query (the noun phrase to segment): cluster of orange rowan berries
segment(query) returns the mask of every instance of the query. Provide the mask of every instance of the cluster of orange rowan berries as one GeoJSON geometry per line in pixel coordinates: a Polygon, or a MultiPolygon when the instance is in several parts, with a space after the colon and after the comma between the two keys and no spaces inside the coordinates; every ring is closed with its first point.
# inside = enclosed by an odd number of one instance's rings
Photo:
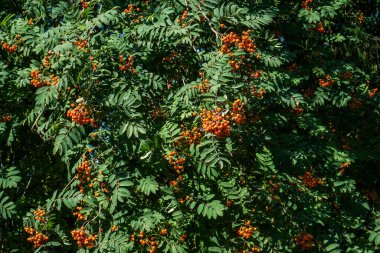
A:
{"type": "Polygon", "coordinates": [[[46,214],[44,210],[38,209],[34,211],[34,219],[43,223],[45,223],[46,219],[45,221],[45,214],[46,214]]]}
{"type": "Polygon", "coordinates": [[[82,48],[86,47],[87,43],[88,43],[87,40],[76,40],[78,41],[74,41],[76,42],[74,43],[77,47],[82,48]]]}
{"type": "Polygon", "coordinates": [[[292,109],[294,110],[292,110],[294,114],[298,115],[298,116],[304,113],[304,108],[303,108],[298,105],[294,108],[292,109]]]}
{"type": "Polygon", "coordinates": [[[346,162],[342,164],[339,169],[339,174],[344,174],[347,167],[348,168],[349,167],[349,163],[347,162],[346,162]]]}
{"type": "Polygon", "coordinates": [[[160,235],[164,236],[168,234],[168,229],[166,228],[162,228],[164,229],[161,229],[159,233],[160,233],[160,235]]]}
{"type": "Polygon", "coordinates": [[[179,174],[184,170],[184,165],[186,161],[186,159],[181,157],[176,151],[172,151],[168,154],[170,155],[165,155],[164,158],[167,159],[170,165],[173,165],[174,170],[179,174]]]}
{"type": "Polygon", "coordinates": [[[316,31],[320,33],[324,33],[325,31],[324,25],[323,22],[319,22],[319,24],[318,22],[315,28],[316,31]]]}
{"type": "Polygon", "coordinates": [[[249,35],[250,31],[248,30],[249,31],[244,31],[241,36],[240,36],[233,32],[231,32],[223,37],[222,40],[223,45],[222,46],[221,51],[224,53],[231,53],[230,47],[235,44],[236,45],[241,49],[250,53],[254,53],[256,50],[256,45],[253,44],[253,40],[249,38],[249,35]]]}
{"type": "Polygon", "coordinates": [[[358,20],[360,24],[363,24],[364,20],[364,14],[361,10],[358,15],[358,20]]]}
{"type": "Polygon", "coordinates": [[[79,248],[93,248],[94,244],[95,241],[97,236],[95,235],[88,235],[83,226],[79,229],[78,229],[71,231],[72,238],[75,240],[79,248]]]}
{"type": "Polygon", "coordinates": [[[120,55],[119,58],[119,60],[121,64],[119,67],[119,70],[124,71],[128,71],[134,74],[137,74],[136,70],[133,66],[134,60],[134,56],[132,55],[131,54],[125,62],[124,59],[123,55],[120,55]]]}
{"type": "Polygon", "coordinates": [[[244,108],[245,104],[243,101],[242,103],[240,99],[238,99],[234,101],[231,115],[233,120],[236,124],[246,124],[246,120],[247,120],[246,116],[244,114],[244,108]]]}
{"type": "Polygon", "coordinates": [[[181,203],[179,204],[183,204],[186,202],[184,201],[189,201],[190,200],[190,196],[188,195],[184,196],[186,197],[180,197],[179,202],[181,203]]]}
{"type": "Polygon", "coordinates": [[[185,10],[182,15],[180,19],[177,20],[177,24],[178,23],[184,22],[182,24],[182,27],[186,27],[186,23],[183,21],[185,21],[188,14],[188,10],[185,10]]]}
{"type": "Polygon", "coordinates": [[[179,55],[176,53],[171,53],[171,54],[165,57],[163,57],[163,61],[168,62],[169,62],[173,59],[177,57],[179,55]]]}
{"type": "Polygon", "coordinates": [[[86,9],[88,6],[88,2],[87,2],[84,0],[80,0],[80,2],[82,6],[83,9],[86,9]]]}
{"type": "Polygon", "coordinates": [[[180,238],[179,237],[179,241],[184,242],[186,240],[187,236],[187,234],[182,234],[180,238]]]}
{"type": "Polygon", "coordinates": [[[375,88],[371,90],[370,89],[369,96],[371,98],[377,93],[378,89],[379,88],[375,88]]]}
{"type": "Polygon", "coordinates": [[[89,117],[90,113],[88,109],[82,104],[80,102],[76,107],[75,103],[72,103],[71,106],[73,109],[68,110],[67,115],[67,117],[71,118],[72,122],[75,122],[81,125],[85,125],[89,123],[94,126],[95,125],[95,121],[93,118],[89,117]]]}
{"type": "Polygon", "coordinates": [[[248,220],[239,228],[238,233],[239,236],[245,239],[249,239],[252,236],[253,232],[257,230],[257,228],[251,226],[251,221],[248,220]]]}
{"type": "Polygon", "coordinates": [[[31,83],[35,88],[36,86],[36,88],[41,86],[41,81],[39,77],[39,71],[37,70],[32,70],[30,74],[31,78],[32,77],[31,83]]]}
{"type": "Polygon", "coordinates": [[[335,83],[334,79],[333,81],[330,75],[326,75],[325,79],[319,79],[319,84],[323,87],[328,87],[335,83]]]}
{"type": "Polygon", "coordinates": [[[140,11],[140,8],[137,7],[136,9],[133,5],[134,4],[129,4],[127,8],[126,9],[125,8],[123,12],[127,14],[131,14],[135,9],[137,13],[138,12],[140,11]]]}
{"type": "Polygon", "coordinates": [[[229,136],[230,134],[230,127],[229,116],[227,115],[223,115],[222,110],[221,108],[217,108],[217,109],[212,111],[208,111],[205,109],[203,109],[201,114],[200,115],[202,118],[202,123],[203,129],[207,132],[213,133],[218,138],[225,138],[229,136]]]}
{"type": "Polygon", "coordinates": [[[176,140],[176,143],[182,146],[182,144],[187,144],[185,145],[191,146],[193,143],[198,144],[202,135],[201,133],[197,127],[193,127],[191,131],[189,130],[182,131],[181,134],[180,138],[176,140]]]}
{"type": "Polygon", "coordinates": [[[301,7],[304,9],[309,10],[310,8],[309,4],[310,5],[313,1],[314,0],[305,0],[301,3],[301,7]]]}
{"type": "Polygon", "coordinates": [[[243,250],[242,249],[241,253],[257,253],[261,252],[261,249],[259,247],[255,246],[254,245],[251,249],[251,251],[243,250]]]}
{"type": "Polygon", "coordinates": [[[200,86],[196,85],[192,87],[196,89],[200,88],[200,89],[202,93],[209,92],[210,88],[208,85],[209,85],[209,81],[210,80],[206,79],[204,81],[199,84],[199,85],[200,86]]]}
{"type": "Polygon", "coordinates": [[[16,52],[17,50],[18,45],[17,44],[9,45],[8,43],[4,42],[2,44],[2,48],[8,52],[11,53],[11,54],[16,52]]]}
{"type": "Polygon", "coordinates": [[[251,85],[251,90],[254,96],[258,98],[258,99],[262,99],[265,92],[264,91],[261,87],[259,92],[256,90],[254,85],[251,85]]]}
{"type": "Polygon", "coordinates": [[[30,235],[27,239],[27,241],[34,244],[34,248],[37,248],[42,246],[48,242],[49,237],[39,232],[32,228],[28,227],[24,227],[24,231],[30,235]]]}
{"type": "Polygon", "coordinates": [[[80,181],[80,186],[79,184],[80,190],[80,192],[83,193],[84,191],[84,184],[90,182],[91,180],[91,176],[92,168],[93,167],[89,166],[88,160],[84,161],[79,165],[78,164],[76,176],[80,181]]]}
{"type": "Polygon", "coordinates": [[[105,182],[101,182],[100,187],[101,185],[102,190],[104,193],[108,193],[109,191],[105,182]]]}
{"type": "Polygon", "coordinates": [[[312,235],[308,233],[301,233],[297,235],[297,237],[293,240],[295,240],[295,244],[303,250],[310,250],[314,245],[314,239],[313,235],[312,235]]]}
{"type": "Polygon", "coordinates": [[[353,76],[352,72],[344,72],[342,73],[341,74],[341,78],[344,79],[351,79],[353,76]]]}
{"type": "Polygon", "coordinates": [[[74,215],[77,219],[78,220],[86,220],[86,215],[79,212],[84,208],[80,206],[77,206],[76,209],[78,211],[73,212],[73,217],[74,215]]]}
{"type": "Polygon", "coordinates": [[[303,185],[311,189],[317,187],[317,186],[321,186],[324,184],[324,180],[319,178],[315,177],[312,172],[308,171],[302,176],[297,177],[302,181],[303,185]]]}
{"type": "MultiPolygon", "coordinates": [[[[152,253],[156,252],[158,247],[159,242],[155,240],[155,236],[154,238],[153,236],[149,238],[143,233],[145,232],[140,231],[139,236],[140,237],[139,241],[140,245],[145,246],[149,246],[150,248],[149,252],[152,253]]],[[[133,236],[133,241],[134,239],[134,234],[133,236]]]]}
{"type": "Polygon", "coordinates": [[[58,85],[57,84],[59,80],[59,79],[56,75],[52,74],[50,76],[50,82],[48,79],[44,79],[41,83],[41,77],[40,79],[39,71],[37,70],[32,70],[30,74],[31,78],[32,76],[31,84],[36,88],[44,86],[58,85]]]}
{"type": "Polygon", "coordinates": [[[174,187],[177,187],[179,183],[183,180],[183,176],[181,175],[180,174],[176,180],[169,181],[171,182],[168,183],[174,187]]]}
{"type": "Polygon", "coordinates": [[[8,115],[4,117],[0,115],[0,122],[8,122],[12,121],[12,119],[10,115],[8,115]]]}

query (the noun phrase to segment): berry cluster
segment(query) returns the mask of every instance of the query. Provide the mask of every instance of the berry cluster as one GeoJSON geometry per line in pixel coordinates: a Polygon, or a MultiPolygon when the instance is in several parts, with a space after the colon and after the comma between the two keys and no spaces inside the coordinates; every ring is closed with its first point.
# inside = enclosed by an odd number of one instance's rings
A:
{"type": "Polygon", "coordinates": [[[139,236],[140,237],[139,241],[140,245],[145,246],[149,246],[150,248],[149,253],[153,253],[157,251],[158,243],[159,245],[158,241],[155,240],[155,237],[148,238],[141,230],[139,236]]]}
{"type": "Polygon", "coordinates": [[[295,244],[303,250],[310,250],[314,245],[313,240],[314,242],[314,238],[313,235],[306,233],[301,233],[297,235],[297,237],[293,240],[295,240],[295,244]]]}
{"type": "Polygon", "coordinates": [[[242,103],[240,99],[238,99],[234,101],[231,116],[232,116],[232,120],[237,124],[246,124],[246,117],[244,114],[244,108],[245,104],[243,101],[242,103]]]}
{"type": "Polygon", "coordinates": [[[30,81],[32,85],[36,88],[44,86],[49,86],[53,85],[54,86],[58,84],[59,78],[53,74],[50,75],[50,80],[46,79],[44,79],[41,81],[40,75],[38,70],[32,70],[30,74],[32,80],[30,81]]]}
{"type": "Polygon", "coordinates": [[[77,219],[78,220],[86,220],[86,215],[79,212],[84,208],[80,206],[79,206],[75,208],[78,210],[74,212],[73,213],[73,217],[74,215],[77,219]]]}
{"type": "Polygon", "coordinates": [[[122,71],[128,71],[134,74],[137,74],[136,70],[133,66],[134,60],[134,56],[132,55],[129,56],[127,60],[124,61],[124,59],[123,55],[120,55],[119,58],[119,60],[121,64],[119,67],[119,70],[122,71]]]}
{"type": "Polygon", "coordinates": [[[184,165],[187,159],[180,157],[176,151],[172,151],[168,154],[170,155],[165,155],[164,158],[167,159],[170,165],[173,165],[174,170],[179,174],[184,170],[184,165]]]}
{"type": "Polygon", "coordinates": [[[324,27],[323,22],[319,22],[319,24],[318,22],[315,28],[316,31],[320,33],[324,33],[325,32],[325,28],[324,27]]]}
{"type": "Polygon", "coordinates": [[[182,24],[182,27],[186,27],[186,25],[185,20],[188,14],[188,10],[185,10],[182,15],[180,19],[177,20],[177,24],[178,23],[184,22],[182,24]]]}
{"type": "Polygon", "coordinates": [[[76,40],[74,44],[79,48],[83,48],[86,47],[87,43],[88,43],[87,40],[77,40],[77,42],[76,40]]]}
{"type": "Polygon", "coordinates": [[[91,173],[92,169],[89,165],[88,161],[84,161],[77,167],[77,171],[76,176],[80,181],[80,186],[79,184],[80,190],[80,192],[83,193],[84,191],[84,185],[89,182],[91,181],[91,173]]]}
{"type": "Polygon", "coordinates": [[[28,227],[24,227],[24,231],[30,235],[27,239],[27,241],[34,244],[34,248],[37,248],[42,246],[48,242],[49,237],[37,231],[32,228],[28,227]]]}
{"type": "Polygon", "coordinates": [[[89,123],[94,126],[95,126],[95,121],[93,118],[89,117],[90,113],[89,111],[83,104],[79,103],[76,107],[75,106],[75,105],[76,104],[72,104],[72,108],[74,106],[75,108],[72,109],[67,111],[67,117],[71,118],[72,122],[75,122],[81,125],[85,125],[89,123]]]}
{"type": "Polygon", "coordinates": [[[187,234],[182,234],[180,238],[179,239],[180,242],[184,242],[186,240],[187,236],[187,234]]]}
{"type": "Polygon", "coordinates": [[[313,1],[314,0],[305,0],[301,3],[301,7],[304,9],[309,10],[310,8],[309,4],[310,5],[313,1]]]}
{"type": "Polygon", "coordinates": [[[342,164],[339,169],[339,174],[344,174],[347,167],[348,168],[349,167],[349,163],[347,162],[346,162],[342,164]]]}
{"type": "Polygon", "coordinates": [[[75,240],[79,248],[93,248],[94,244],[95,241],[97,236],[95,235],[88,235],[83,226],[79,229],[78,229],[71,231],[72,238],[75,240]]]}
{"type": "Polygon", "coordinates": [[[230,134],[230,127],[229,116],[227,115],[223,115],[222,110],[221,108],[216,108],[218,109],[211,111],[207,111],[205,108],[200,115],[202,118],[202,125],[205,131],[208,132],[213,133],[218,138],[225,138],[229,136],[230,134]]]}
{"type": "Polygon", "coordinates": [[[251,90],[254,96],[258,98],[258,99],[262,99],[265,92],[264,91],[261,87],[259,92],[256,90],[254,85],[252,85],[251,88],[251,90]]]}
{"type": "Polygon", "coordinates": [[[11,54],[16,52],[17,50],[17,46],[18,48],[17,44],[9,45],[8,43],[4,42],[2,44],[2,48],[8,52],[11,53],[11,54]]]}
{"type": "Polygon", "coordinates": [[[34,211],[34,219],[43,223],[45,223],[46,219],[45,221],[45,211],[40,209],[38,209],[34,211]]]}
{"type": "Polygon", "coordinates": [[[86,9],[88,6],[88,2],[87,2],[84,0],[80,0],[80,2],[82,6],[83,9],[86,9]]]}
{"type": "Polygon", "coordinates": [[[182,146],[184,144],[190,146],[194,143],[195,144],[199,144],[202,134],[201,133],[197,127],[192,127],[194,128],[190,131],[191,130],[185,130],[181,132],[181,134],[180,138],[175,141],[179,146],[182,146]]]}
{"type": "Polygon", "coordinates": [[[174,53],[172,53],[169,55],[165,57],[163,57],[163,61],[168,62],[169,62],[173,59],[179,56],[177,55],[179,54],[172,52],[174,53]]]}
{"type": "Polygon", "coordinates": [[[230,47],[235,44],[236,45],[241,49],[250,53],[254,53],[256,49],[256,45],[253,44],[253,40],[248,37],[250,31],[244,31],[241,36],[238,35],[232,32],[226,35],[222,38],[222,42],[223,44],[221,50],[224,53],[231,53],[230,47]]]}
{"type": "Polygon", "coordinates": [[[322,186],[324,184],[324,180],[316,177],[311,173],[313,172],[307,171],[309,172],[304,172],[306,173],[302,176],[297,177],[300,179],[305,186],[311,189],[316,187],[318,186],[322,186]]]}
{"type": "Polygon", "coordinates": [[[319,79],[319,84],[323,87],[328,87],[335,83],[334,79],[333,81],[330,75],[326,75],[325,79],[319,79]]]}
{"type": "Polygon", "coordinates": [[[375,88],[371,90],[370,89],[369,96],[371,98],[377,93],[378,89],[379,88],[375,88]]]}
{"type": "Polygon", "coordinates": [[[252,227],[251,225],[251,221],[247,221],[239,228],[238,233],[239,236],[245,239],[249,239],[252,235],[254,230],[255,232],[257,229],[256,227],[252,227]]]}
{"type": "Polygon", "coordinates": [[[358,20],[361,25],[363,24],[364,20],[364,14],[361,10],[358,15],[358,20]]]}
{"type": "Polygon", "coordinates": [[[208,85],[209,85],[209,81],[210,80],[206,79],[204,81],[199,84],[199,86],[197,85],[193,86],[193,88],[198,89],[198,88],[200,89],[202,93],[209,92],[210,88],[208,85]]]}
{"type": "Polygon", "coordinates": [[[127,8],[126,9],[125,8],[123,12],[127,14],[129,14],[133,13],[133,12],[135,9],[137,13],[138,12],[140,11],[140,8],[136,7],[138,8],[134,8],[133,4],[129,4],[127,8]]]}
{"type": "Polygon", "coordinates": [[[10,115],[8,115],[4,117],[0,115],[0,122],[8,122],[12,121],[12,119],[10,115]]]}

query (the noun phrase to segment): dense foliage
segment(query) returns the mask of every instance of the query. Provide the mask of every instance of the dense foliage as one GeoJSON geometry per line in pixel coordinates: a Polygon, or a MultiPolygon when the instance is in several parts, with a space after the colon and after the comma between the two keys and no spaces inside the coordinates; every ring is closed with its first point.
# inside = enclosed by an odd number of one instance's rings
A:
{"type": "Polygon", "coordinates": [[[129,1],[77,0],[55,1],[28,0],[24,1],[2,1],[0,12],[0,252],[202,252],[377,252],[380,248],[379,170],[380,162],[380,98],[377,92],[380,80],[380,2],[351,0],[305,0],[301,1],[267,0],[152,0],[129,1]]]}

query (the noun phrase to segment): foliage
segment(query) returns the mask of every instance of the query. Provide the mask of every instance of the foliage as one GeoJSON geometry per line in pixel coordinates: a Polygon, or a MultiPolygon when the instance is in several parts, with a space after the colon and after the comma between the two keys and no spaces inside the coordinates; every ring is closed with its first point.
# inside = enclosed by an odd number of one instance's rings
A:
{"type": "Polygon", "coordinates": [[[374,252],[380,249],[379,174],[380,99],[378,95],[379,77],[380,20],[378,15],[379,1],[338,0],[334,1],[316,0],[292,1],[270,0],[167,0],[121,1],[84,0],[50,1],[29,0],[4,2],[0,11],[0,145],[0,251],[9,252],[193,252],[374,252]]]}

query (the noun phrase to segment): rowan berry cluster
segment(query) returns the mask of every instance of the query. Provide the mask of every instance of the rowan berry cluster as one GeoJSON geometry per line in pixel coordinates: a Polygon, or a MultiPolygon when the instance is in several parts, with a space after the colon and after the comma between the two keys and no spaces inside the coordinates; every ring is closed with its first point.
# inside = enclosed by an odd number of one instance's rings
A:
{"type": "Polygon", "coordinates": [[[8,122],[12,121],[12,119],[10,115],[4,116],[4,117],[0,115],[0,122],[8,122]]]}
{"type": "Polygon", "coordinates": [[[170,165],[173,165],[174,170],[179,174],[184,170],[184,165],[186,161],[186,159],[181,157],[176,151],[172,151],[168,154],[170,155],[165,155],[164,158],[167,159],[170,165]]]}
{"type": "Polygon", "coordinates": [[[30,235],[27,239],[27,241],[34,244],[34,248],[37,248],[42,246],[48,242],[49,237],[39,232],[32,228],[28,227],[24,227],[24,231],[30,235]]]}
{"type": "Polygon", "coordinates": [[[97,236],[95,235],[88,235],[83,226],[79,229],[78,229],[71,231],[72,238],[75,240],[79,248],[93,248],[94,244],[95,241],[97,236]]]}
{"type": "Polygon", "coordinates": [[[180,146],[182,146],[184,144],[191,146],[193,143],[198,144],[199,144],[202,134],[201,133],[197,127],[193,127],[192,130],[185,130],[181,132],[181,136],[174,142],[180,146]]]}
{"type": "Polygon", "coordinates": [[[87,2],[84,0],[80,0],[80,2],[82,6],[83,9],[86,9],[88,6],[88,2],[87,2]]]}
{"type": "Polygon", "coordinates": [[[206,79],[204,81],[199,84],[199,86],[197,85],[193,86],[193,88],[198,89],[198,88],[200,89],[202,93],[209,92],[210,88],[209,85],[209,81],[210,80],[206,79]]]}
{"type": "Polygon", "coordinates": [[[13,52],[14,54],[17,50],[18,46],[17,44],[9,45],[8,43],[4,42],[2,44],[2,48],[6,51],[12,54],[13,52]]]}
{"type": "Polygon", "coordinates": [[[90,113],[88,109],[83,104],[79,103],[76,107],[73,102],[72,107],[75,107],[75,108],[68,110],[67,115],[68,118],[71,118],[72,122],[75,122],[81,125],[85,125],[89,123],[94,126],[95,126],[95,121],[93,118],[89,117],[90,113]]]}
{"type": "Polygon", "coordinates": [[[251,226],[251,221],[247,221],[239,228],[238,233],[239,236],[245,239],[249,239],[252,236],[253,232],[257,230],[257,228],[251,226]]]}
{"type": "Polygon", "coordinates": [[[80,190],[80,192],[83,193],[84,191],[84,186],[85,184],[90,182],[91,181],[91,177],[92,167],[90,166],[89,165],[88,161],[83,161],[79,166],[78,164],[76,176],[80,181],[80,186],[79,184],[80,190]]]}
{"type": "Polygon", "coordinates": [[[371,98],[377,93],[378,89],[379,88],[375,88],[371,90],[370,89],[369,96],[371,98]]]}
{"type": "Polygon", "coordinates": [[[310,8],[309,4],[310,5],[313,1],[314,0],[305,0],[301,3],[301,7],[304,9],[309,10],[310,8]]]}
{"type": "Polygon", "coordinates": [[[364,14],[361,10],[358,15],[358,20],[360,24],[363,24],[364,20],[364,14]]]}
{"type": "Polygon", "coordinates": [[[43,61],[43,65],[44,67],[48,67],[51,66],[50,59],[51,58],[54,56],[54,52],[51,50],[49,51],[48,52],[46,56],[45,55],[43,61]]]}
{"type": "Polygon", "coordinates": [[[251,88],[251,90],[254,96],[258,98],[258,99],[262,99],[265,92],[264,91],[261,87],[260,90],[261,91],[258,91],[256,90],[254,85],[252,85],[251,88]]]}
{"type": "Polygon", "coordinates": [[[348,168],[349,167],[349,163],[347,162],[346,162],[342,164],[339,169],[339,174],[344,174],[347,167],[348,168]]]}
{"type": "Polygon", "coordinates": [[[314,239],[313,235],[306,233],[301,233],[297,235],[297,237],[293,240],[295,240],[295,244],[303,250],[310,250],[314,245],[314,239]]]}
{"type": "Polygon", "coordinates": [[[186,240],[187,236],[187,234],[182,234],[180,238],[179,239],[180,242],[184,242],[186,240]]]}
{"type": "Polygon", "coordinates": [[[134,60],[134,56],[132,55],[129,56],[127,60],[124,61],[124,59],[123,55],[120,55],[119,58],[119,60],[121,64],[119,67],[119,70],[122,71],[128,71],[134,74],[137,74],[136,70],[133,66],[134,60]]]}
{"type": "Polygon", "coordinates": [[[147,238],[149,237],[145,235],[144,232],[140,231],[139,238],[140,236],[139,243],[139,244],[143,246],[147,246],[150,247],[149,253],[153,253],[157,251],[158,245],[159,244],[158,241],[155,240],[155,237],[151,236],[153,237],[147,238]]]}
{"type": "Polygon", "coordinates": [[[77,219],[78,220],[86,220],[86,215],[79,212],[84,208],[80,206],[79,206],[77,207],[76,208],[77,211],[73,212],[73,217],[74,215],[77,219]]]}
{"type": "Polygon", "coordinates": [[[230,127],[229,116],[227,115],[223,115],[222,110],[221,108],[216,108],[218,109],[211,111],[207,111],[205,108],[200,115],[202,118],[202,123],[203,129],[207,132],[213,133],[218,138],[225,138],[229,136],[230,134],[230,127]]]}
{"type": "Polygon", "coordinates": [[[293,109],[293,113],[299,116],[299,115],[303,114],[304,110],[305,109],[301,107],[298,105],[294,108],[293,109]]]}
{"type": "Polygon", "coordinates": [[[182,15],[180,19],[177,20],[177,24],[178,23],[184,22],[182,24],[182,27],[186,27],[186,25],[185,21],[188,14],[188,10],[185,10],[182,15]]]}
{"type": "Polygon", "coordinates": [[[164,236],[168,234],[168,230],[166,228],[162,228],[164,229],[161,229],[159,233],[160,233],[160,235],[164,236]]]}
{"type": "Polygon", "coordinates": [[[244,31],[241,36],[240,36],[233,32],[231,32],[223,37],[222,40],[223,45],[222,46],[221,51],[224,53],[231,53],[230,47],[234,45],[236,45],[241,49],[250,53],[254,53],[256,50],[256,45],[254,45],[253,40],[249,38],[249,35],[250,31],[248,30],[249,31],[244,31]]]}
{"type": "Polygon", "coordinates": [[[34,211],[34,219],[43,223],[45,223],[46,219],[45,221],[45,211],[40,209],[38,209],[34,211]]]}
{"type": "Polygon", "coordinates": [[[302,181],[303,185],[311,189],[317,187],[317,186],[321,186],[324,184],[324,180],[319,178],[315,177],[312,172],[308,171],[302,176],[297,177],[302,181]]]}
{"type": "Polygon", "coordinates": [[[59,79],[56,75],[52,74],[49,76],[50,80],[46,79],[41,80],[39,72],[38,70],[32,70],[30,74],[32,80],[30,81],[32,85],[36,88],[38,88],[44,86],[49,86],[54,85],[54,86],[58,84],[59,79]]]}
{"type": "Polygon", "coordinates": [[[334,79],[333,81],[330,75],[326,75],[325,79],[319,79],[319,84],[323,87],[328,87],[335,83],[334,79]]]}
{"type": "Polygon", "coordinates": [[[316,31],[320,33],[324,33],[325,31],[324,25],[323,22],[319,22],[319,24],[318,22],[315,28],[316,31]]]}
{"type": "Polygon", "coordinates": [[[74,44],[79,48],[83,48],[86,47],[87,43],[88,43],[87,40],[77,40],[77,42],[76,40],[74,44]]]}
{"type": "Polygon", "coordinates": [[[245,115],[244,108],[245,104],[243,101],[242,103],[240,99],[238,99],[234,101],[231,115],[233,120],[236,124],[246,124],[246,121],[247,119],[245,115]]]}
{"type": "Polygon", "coordinates": [[[163,57],[163,61],[168,62],[169,62],[173,59],[177,57],[179,55],[176,53],[171,53],[171,54],[165,57],[163,57]]]}
{"type": "Polygon", "coordinates": [[[140,11],[140,8],[137,7],[136,9],[133,5],[134,4],[129,4],[127,8],[126,9],[125,8],[123,12],[127,14],[129,14],[133,13],[134,9],[137,13],[138,12],[140,11]]]}

